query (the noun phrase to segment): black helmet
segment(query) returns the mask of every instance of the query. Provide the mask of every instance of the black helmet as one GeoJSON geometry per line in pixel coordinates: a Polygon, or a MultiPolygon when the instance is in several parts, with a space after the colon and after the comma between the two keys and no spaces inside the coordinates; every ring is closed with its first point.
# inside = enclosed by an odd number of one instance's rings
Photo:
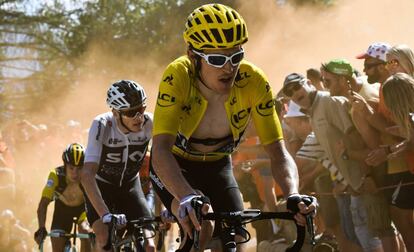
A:
{"type": "Polygon", "coordinates": [[[145,105],[146,99],[146,95],[144,90],[141,85],[131,80],[121,80],[114,83],[110,87],[107,92],[107,103],[109,107],[114,109],[118,111],[128,109],[145,105]]]}
{"type": "Polygon", "coordinates": [[[83,166],[84,162],[85,152],[84,148],[81,144],[75,143],[71,143],[73,144],[69,144],[65,150],[62,155],[62,159],[65,164],[70,164],[74,166],[83,166]]]}

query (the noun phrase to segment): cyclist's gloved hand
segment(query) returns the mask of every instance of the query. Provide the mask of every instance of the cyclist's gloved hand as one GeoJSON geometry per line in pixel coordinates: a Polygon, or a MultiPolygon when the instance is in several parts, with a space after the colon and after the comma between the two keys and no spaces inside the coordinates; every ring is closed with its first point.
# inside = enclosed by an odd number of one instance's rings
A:
{"type": "Polygon", "coordinates": [[[121,226],[126,225],[127,221],[126,216],[123,214],[114,214],[108,213],[104,215],[103,214],[102,219],[103,223],[110,223],[113,217],[116,221],[116,225],[118,226],[121,226]]]}
{"type": "Polygon", "coordinates": [[[41,242],[45,239],[47,235],[47,231],[45,227],[40,227],[34,234],[34,239],[36,242],[36,243],[40,245],[41,242]]]}
{"type": "MultiPolygon", "coordinates": [[[[299,203],[303,202],[307,207],[313,204],[314,205],[314,209],[309,212],[313,212],[315,211],[317,206],[318,206],[318,203],[316,198],[312,196],[296,194],[291,194],[287,199],[287,209],[295,213],[301,212],[298,205],[299,203]]],[[[305,214],[307,213],[302,213],[305,214]]]]}
{"type": "Polygon", "coordinates": [[[171,212],[166,209],[164,209],[160,214],[161,218],[164,223],[170,223],[175,222],[175,218],[173,214],[171,214],[171,212]]]}
{"type": "Polygon", "coordinates": [[[181,199],[179,204],[178,215],[180,216],[177,216],[181,219],[185,218],[189,213],[190,212],[194,210],[192,204],[192,200],[201,196],[194,194],[190,194],[181,199]]]}

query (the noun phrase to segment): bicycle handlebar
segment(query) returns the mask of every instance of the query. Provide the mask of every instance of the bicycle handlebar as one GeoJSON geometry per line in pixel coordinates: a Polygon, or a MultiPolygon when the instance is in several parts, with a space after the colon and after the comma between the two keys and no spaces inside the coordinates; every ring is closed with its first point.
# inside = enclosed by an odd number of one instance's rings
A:
{"type": "MultiPolygon", "coordinates": [[[[257,209],[248,209],[242,211],[232,212],[210,213],[201,216],[202,219],[207,220],[212,220],[224,223],[228,226],[232,227],[236,227],[241,226],[248,223],[260,220],[269,219],[279,219],[294,220],[294,214],[290,212],[263,212],[257,209]]],[[[286,251],[289,252],[295,252],[300,251],[304,243],[305,234],[306,230],[305,226],[299,226],[295,221],[297,232],[297,238],[293,246],[289,247],[286,251]]],[[[195,239],[199,237],[194,237],[194,244],[200,242],[195,239]]],[[[249,234],[249,238],[245,242],[251,239],[249,234]]],[[[247,234],[249,232],[246,230],[247,234]]]]}
{"type": "MultiPolygon", "coordinates": [[[[108,233],[109,233],[107,241],[103,248],[105,250],[110,250],[117,242],[117,231],[116,218],[112,217],[111,222],[107,224],[108,226],[108,233]]],[[[141,217],[135,220],[131,220],[127,222],[126,226],[133,226],[133,228],[143,228],[143,227],[154,223],[158,223],[162,222],[160,215],[155,217],[141,217]]]]}
{"type": "Polygon", "coordinates": [[[75,237],[81,239],[89,239],[94,237],[95,235],[92,233],[77,233],[76,235],[71,233],[70,234],[66,233],[56,232],[50,232],[52,233],[48,233],[47,236],[57,238],[63,237],[66,238],[73,238],[75,237]]]}

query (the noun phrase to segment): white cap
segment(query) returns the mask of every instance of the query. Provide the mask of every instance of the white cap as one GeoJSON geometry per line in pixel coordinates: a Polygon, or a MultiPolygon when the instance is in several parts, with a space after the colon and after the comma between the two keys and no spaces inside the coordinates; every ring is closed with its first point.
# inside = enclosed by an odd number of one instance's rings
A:
{"type": "Polygon", "coordinates": [[[386,62],[386,55],[390,48],[392,47],[388,44],[383,42],[377,42],[372,44],[371,44],[368,48],[366,52],[356,56],[357,59],[364,59],[368,57],[370,57],[378,59],[382,61],[386,62]]]}
{"type": "Polygon", "coordinates": [[[286,114],[285,113],[284,118],[297,117],[305,117],[308,116],[300,111],[300,106],[295,103],[296,102],[290,101],[289,100],[288,110],[286,114]]]}

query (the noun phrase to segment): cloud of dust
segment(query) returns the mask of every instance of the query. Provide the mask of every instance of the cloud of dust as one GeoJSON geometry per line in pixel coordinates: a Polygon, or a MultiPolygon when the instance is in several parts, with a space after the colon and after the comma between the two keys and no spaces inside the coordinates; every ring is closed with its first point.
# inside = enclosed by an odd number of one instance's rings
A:
{"type": "MultiPolygon", "coordinates": [[[[262,68],[269,77],[272,86],[276,91],[280,88],[285,76],[291,72],[298,72],[305,73],[306,69],[312,67],[319,68],[320,63],[335,58],[346,58],[358,69],[362,71],[362,61],[355,59],[356,55],[365,51],[372,42],[385,41],[391,44],[404,43],[410,46],[414,45],[414,36],[410,36],[411,27],[414,22],[414,16],[411,12],[414,8],[414,2],[410,0],[399,0],[397,4],[390,0],[338,0],[334,5],[327,7],[313,7],[308,5],[300,7],[295,7],[290,5],[278,6],[275,0],[240,1],[240,5],[238,9],[247,22],[249,33],[249,41],[245,46],[247,59],[262,68]]],[[[110,84],[119,79],[132,79],[142,84],[148,95],[148,111],[153,112],[162,73],[166,66],[158,63],[160,59],[131,54],[124,59],[115,54],[104,49],[97,43],[91,45],[88,51],[79,61],[81,65],[81,75],[75,78],[77,85],[72,92],[64,95],[52,106],[57,109],[59,118],[73,119],[81,122],[83,128],[87,129],[95,116],[109,110],[105,102],[107,90],[110,84]]],[[[52,167],[45,167],[45,171],[40,174],[34,175],[31,179],[40,181],[32,191],[35,201],[40,197],[40,192],[49,171],[52,167]]],[[[55,116],[46,111],[40,117],[46,123],[54,120],[55,116]]],[[[25,209],[34,215],[37,207],[37,202],[25,209]]],[[[60,156],[52,157],[59,166],[60,156]]],[[[183,42],[183,54],[186,47],[183,42]]],[[[66,132],[60,132],[63,138],[66,132]]],[[[64,150],[57,149],[57,154],[64,150]]]]}
{"type": "Polygon", "coordinates": [[[247,22],[249,33],[249,41],[246,45],[247,58],[263,69],[268,76],[273,88],[279,90],[286,75],[292,72],[300,72],[305,74],[307,68],[314,67],[319,68],[320,64],[334,58],[344,58],[350,61],[354,67],[362,72],[363,68],[363,60],[354,59],[356,55],[365,52],[369,45],[374,42],[387,42],[392,45],[404,43],[411,47],[414,46],[414,36],[410,35],[412,30],[414,2],[409,0],[392,1],[388,0],[337,0],[333,5],[314,7],[307,5],[299,7],[290,5],[278,6],[275,0],[263,0],[259,1],[243,1],[240,10],[247,22]]]}

